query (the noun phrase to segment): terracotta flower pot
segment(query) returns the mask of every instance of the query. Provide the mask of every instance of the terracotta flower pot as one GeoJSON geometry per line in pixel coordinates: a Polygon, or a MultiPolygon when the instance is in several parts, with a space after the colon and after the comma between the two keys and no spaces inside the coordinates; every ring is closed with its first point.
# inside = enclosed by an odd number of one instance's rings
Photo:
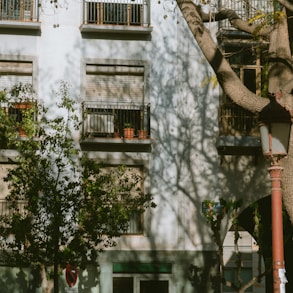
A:
{"type": "Polygon", "coordinates": [[[114,132],[113,137],[114,138],[121,138],[121,136],[119,132],[114,132]]]}
{"type": "Polygon", "coordinates": [[[133,139],[134,137],[134,128],[124,128],[124,138],[127,139],[133,139]]]}
{"type": "Polygon", "coordinates": [[[31,109],[33,107],[33,103],[31,102],[16,102],[18,103],[14,103],[13,107],[16,109],[31,109]]]}
{"type": "Polygon", "coordinates": [[[26,137],[27,135],[26,131],[21,127],[18,127],[18,133],[20,137],[26,137]]]}
{"type": "Polygon", "coordinates": [[[138,130],[138,138],[141,139],[147,139],[147,130],[138,130]]]}

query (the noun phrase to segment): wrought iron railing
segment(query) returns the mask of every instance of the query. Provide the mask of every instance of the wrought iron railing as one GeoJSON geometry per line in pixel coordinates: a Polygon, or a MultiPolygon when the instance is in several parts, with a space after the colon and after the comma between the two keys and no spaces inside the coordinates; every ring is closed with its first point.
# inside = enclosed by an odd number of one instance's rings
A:
{"type": "Polygon", "coordinates": [[[126,103],[106,103],[98,101],[88,101],[83,103],[83,110],[84,116],[82,133],[84,137],[104,137],[109,138],[116,137],[122,137],[126,138],[125,128],[133,130],[133,137],[148,138],[150,137],[150,105],[137,105],[126,103]],[[140,137],[141,130],[145,132],[146,137],[140,137]]]}
{"type": "Polygon", "coordinates": [[[147,15],[148,7],[148,0],[84,0],[84,24],[111,25],[137,26],[141,26],[145,25],[149,23],[147,15]]]}
{"type": "Polygon", "coordinates": [[[22,123],[25,116],[26,120],[28,118],[32,121],[36,121],[37,117],[36,104],[36,102],[32,100],[28,100],[24,102],[19,102],[11,103],[1,102],[0,105],[1,110],[12,119],[15,123],[15,130],[18,131],[19,136],[25,136],[27,135],[26,131],[22,128],[22,123]]]}
{"type": "Polygon", "coordinates": [[[244,136],[259,136],[259,134],[256,115],[246,110],[235,104],[225,104],[220,106],[219,111],[219,121],[220,135],[244,136]]]}
{"type": "Polygon", "coordinates": [[[11,202],[6,200],[7,199],[0,199],[0,216],[8,216],[12,215],[15,212],[22,214],[25,214],[26,212],[27,201],[23,200],[19,200],[13,207],[11,202]]]}
{"type": "Polygon", "coordinates": [[[36,21],[37,13],[37,5],[35,5],[35,0],[0,0],[0,18],[1,20],[22,21],[36,21]]]}
{"type": "MultiPolygon", "coordinates": [[[[263,0],[220,0],[219,3],[219,9],[230,9],[235,11],[240,18],[246,21],[263,12],[268,13],[273,11],[273,1],[263,0]]],[[[229,30],[234,29],[230,24],[228,20],[224,20],[220,22],[220,28],[229,30]]]]}

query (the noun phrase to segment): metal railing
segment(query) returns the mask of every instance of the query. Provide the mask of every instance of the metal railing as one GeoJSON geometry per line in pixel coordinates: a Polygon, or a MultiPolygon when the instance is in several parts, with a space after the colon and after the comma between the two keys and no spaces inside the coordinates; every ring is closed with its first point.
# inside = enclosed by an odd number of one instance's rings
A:
{"type": "Polygon", "coordinates": [[[126,103],[106,103],[98,101],[88,101],[83,103],[83,110],[84,116],[82,133],[84,137],[125,137],[124,128],[133,129],[133,133],[134,137],[139,137],[140,130],[144,130],[146,133],[146,138],[150,138],[150,105],[137,105],[126,103]]]}
{"type": "Polygon", "coordinates": [[[21,214],[25,214],[27,212],[25,207],[27,206],[27,201],[23,200],[19,200],[15,206],[14,205],[13,207],[11,202],[6,200],[7,199],[0,199],[0,216],[11,216],[12,214],[16,212],[21,214]]]}
{"type": "Polygon", "coordinates": [[[220,106],[219,111],[219,119],[220,135],[246,136],[259,136],[258,126],[257,119],[256,115],[246,110],[235,104],[225,104],[220,106]]]}
{"type": "Polygon", "coordinates": [[[138,26],[142,26],[150,23],[148,22],[147,11],[148,1],[142,0],[84,0],[84,24],[111,25],[138,26]]]}
{"type": "Polygon", "coordinates": [[[35,8],[35,0],[0,0],[0,18],[1,20],[22,21],[35,21],[37,12],[35,8]]]}
{"type": "MultiPolygon", "coordinates": [[[[219,9],[230,9],[235,11],[240,18],[246,21],[253,18],[255,15],[261,13],[261,12],[268,13],[273,11],[273,1],[267,0],[220,0],[219,3],[219,9]]],[[[234,29],[231,25],[228,20],[222,20],[224,21],[220,21],[220,28],[223,29],[227,29],[229,30],[234,29]]]]}
{"type": "Polygon", "coordinates": [[[32,100],[29,100],[25,102],[19,102],[11,103],[1,102],[0,105],[1,110],[5,112],[5,115],[7,115],[12,119],[15,124],[15,130],[18,131],[19,136],[25,136],[27,135],[25,131],[22,127],[22,123],[25,116],[25,119],[29,118],[32,121],[36,121],[37,117],[36,102],[32,100]]]}

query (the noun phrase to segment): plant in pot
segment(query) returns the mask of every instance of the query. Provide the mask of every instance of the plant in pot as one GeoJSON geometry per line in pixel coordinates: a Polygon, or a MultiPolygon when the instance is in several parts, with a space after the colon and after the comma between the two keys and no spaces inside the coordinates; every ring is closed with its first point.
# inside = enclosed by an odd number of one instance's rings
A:
{"type": "Polygon", "coordinates": [[[36,104],[34,98],[34,93],[33,88],[31,84],[27,84],[17,83],[10,89],[9,93],[12,99],[12,102],[9,108],[9,114],[15,121],[18,131],[19,136],[23,136],[32,135],[34,131],[34,127],[36,110],[36,104]]]}
{"type": "Polygon", "coordinates": [[[124,138],[127,139],[133,139],[134,137],[134,129],[131,124],[132,123],[125,123],[124,126],[124,138]]]}
{"type": "Polygon", "coordinates": [[[31,84],[27,84],[17,83],[19,84],[15,84],[10,90],[10,94],[11,96],[14,100],[14,108],[17,109],[29,109],[33,108],[34,103],[33,102],[33,95],[34,93],[33,88],[31,84]]]}
{"type": "Polygon", "coordinates": [[[138,130],[138,138],[141,139],[147,139],[147,130],[143,129],[142,130],[138,130]]]}

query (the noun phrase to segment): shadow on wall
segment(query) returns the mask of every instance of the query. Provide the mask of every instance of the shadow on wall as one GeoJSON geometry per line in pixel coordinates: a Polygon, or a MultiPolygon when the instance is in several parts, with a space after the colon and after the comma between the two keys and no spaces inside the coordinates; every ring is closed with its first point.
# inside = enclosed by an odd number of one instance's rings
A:
{"type": "Polygon", "coordinates": [[[39,287],[38,284],[40,284],[40,278],[37,277],[33,271],[28,268],[13,268],[9,267],[5,266],[7,267],[0,267],[0,293],[6,293],[10,292],[13,293],[15,292],[20,293],[35,292],[38,287],[39,287]],[[29,282],[30,276],[33,276],[33,282],[29,282]]]}

